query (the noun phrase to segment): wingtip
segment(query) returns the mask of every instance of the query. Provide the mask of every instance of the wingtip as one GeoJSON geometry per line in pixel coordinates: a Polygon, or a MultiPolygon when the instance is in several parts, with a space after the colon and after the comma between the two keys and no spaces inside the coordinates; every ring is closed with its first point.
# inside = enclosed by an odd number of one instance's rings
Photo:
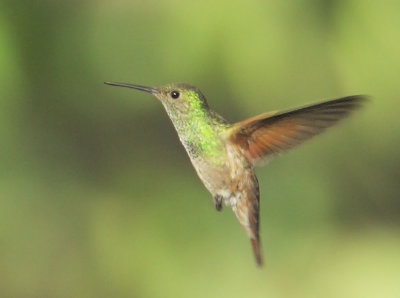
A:
{"type": "Polygon", "coordinates": [[[371,100],[371,96],[363,94],[356,94],[358,95],[354,95],[343,97],[344,98],[338,98],[339,102],[341,99],[344,101],[351,102],[355,104],[355,107],[358,107],[363,106],[363,105],[371,100]]]}

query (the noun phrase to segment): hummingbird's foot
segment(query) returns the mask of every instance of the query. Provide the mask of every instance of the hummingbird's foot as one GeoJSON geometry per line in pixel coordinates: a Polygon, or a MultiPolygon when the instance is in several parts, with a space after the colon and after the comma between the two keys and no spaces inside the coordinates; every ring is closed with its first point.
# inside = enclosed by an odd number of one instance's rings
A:
{"type": "Polygon", "coordinates": [[[213,197],[213,202],[215,207],[217,211],[221,211],[222,209],[222,198],[223,200],[222,196],[218,195],[217,195],[213,197]]]}

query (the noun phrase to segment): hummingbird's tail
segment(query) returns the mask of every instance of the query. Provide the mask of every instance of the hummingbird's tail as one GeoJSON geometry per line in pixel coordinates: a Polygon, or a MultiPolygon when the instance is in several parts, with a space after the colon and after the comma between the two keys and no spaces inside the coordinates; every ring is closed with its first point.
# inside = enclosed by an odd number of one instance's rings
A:
{"type": "Polygon", "coordinates": [[[262,266],[263,261],[262,260],[261,252],[260,247],[260,243],[259,239],[253,238],[251,238],[251,242],[253,249],[254,255],[258,266],[262,266]]]}
{"type": "Polygon", "coordinates": [[[249,172],[244,174],[243,181],[247,181],[247,185],[240,185],[244,188],[238,190],[241,190],[239,198],[233,200],[235,204],[232,206],[236,216],[247,234],[250,238],[253,250],[257,265],[262,266],[262,260],[260,243],[259,230],[259,190],[257,178],[254,172],[249,172]]]}

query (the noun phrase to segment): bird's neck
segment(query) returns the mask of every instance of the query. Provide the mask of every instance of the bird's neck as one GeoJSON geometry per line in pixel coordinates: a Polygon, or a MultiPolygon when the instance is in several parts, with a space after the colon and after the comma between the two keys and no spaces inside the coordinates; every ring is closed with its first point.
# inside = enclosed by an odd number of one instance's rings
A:
{"type": "Polygon", "coordinates": [[[173,123],[181,141],[185,148],[191,158],[203,157],[217,162],[223,160],[224,148],[223,140],[221,137],[221,132],[226,129],[227,125],[226,121],[223,118],[207,108],[200,108],[196,109],[190,109],[185,113],[180,113],[177,111],[166,109],[173,123]]]}

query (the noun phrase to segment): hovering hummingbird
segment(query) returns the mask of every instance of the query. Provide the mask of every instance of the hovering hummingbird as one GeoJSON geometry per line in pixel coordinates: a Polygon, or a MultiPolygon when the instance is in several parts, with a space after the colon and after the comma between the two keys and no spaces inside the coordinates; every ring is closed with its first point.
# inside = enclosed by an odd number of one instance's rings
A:
{"type": "Polygon", "coordinates": [[[132,88],[150,93],[160,100],[169,116],[180,138],[200,179],[212,195],[212,199],[216,210],[221,211],[223,203],[231,207],[240,223],[250,238],[257,264],[262,266],[259,231],[259,186],[254,167],[262,165],[273,156],[283,152],[322,132],[327,128],[335,124],[361,105],[366,97],[360,95],[350,96],[331,100],[287,111],[265,113],[237,123],[231,124],[209,107],[205,97],[197,87],[183,83],[166,85],[155,88],[123,83],[104,82],[109,85],[132,88]]]}

